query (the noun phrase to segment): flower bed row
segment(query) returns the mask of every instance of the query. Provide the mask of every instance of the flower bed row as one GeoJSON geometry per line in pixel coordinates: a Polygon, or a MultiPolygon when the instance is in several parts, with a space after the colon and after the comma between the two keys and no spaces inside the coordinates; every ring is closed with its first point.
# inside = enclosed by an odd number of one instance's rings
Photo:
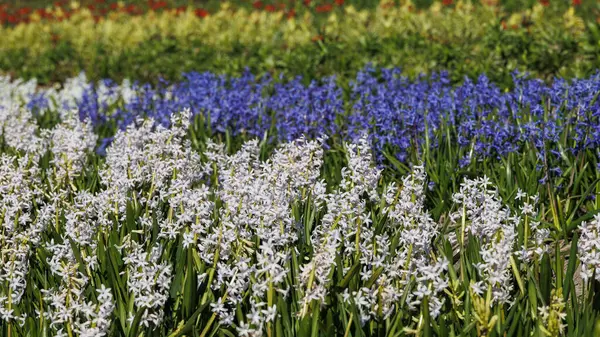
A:
{"type": "MultiPolygon", "coordinates": [[[[41,20],[60,21],[67,19],[82,9],[87,9],[97,21],[116,12],[125,13],[129,15],[139,15],[149,12],[167,11],[176,14],[191,10],[201,17],[209,15],[207,8],[189,6],[190,2],[181,0],[171,1],[161,0],[131,1],[127,4],[120,1],[95,0],[71,1],[54,1],[49,7],[46,2],[23,5],[7,3],[0,5],[0,24],[16,24],[34,22],[41,20]]],[[[327,13],[347,4],[345,0],[319,1],[304,0],[300,1],[265,1],[258,0],[251,2],[251,9],[271,12],[283,11],[289,16],[295,16],[298,10],[313,10],[317,13],[327,13]]],[[[480,2],[485,5],[515,7],[511,1],[484,0],[480,2]]],[[[545,7],[552,5],[562,8],[566,5],[562,3],[551,3],[546,0],[540,0],[539,4],[545,7]]],[[[427,7],[425,2],[417,0],[412,2],[415,9],[427,7]]],[[[360,1],[349,1],[349,4],[367,8],[372,7],[360,1]]],[[[593,16],[598,9],[593,6],[583,6],[582,12],[591,10],[593,16]]],[[[578,8],[583,5],[581,0],[572,0],[570,6],[578,8]]],[[[397,1],[389,0],[382,5],[388,8],[396,6],[397,1]]],[[[450,6],[454,5],[455,0],[442,0],[441,5],[450,6]]],[[[248,6],[247,2],[239,2],[233,1],[234,5],[242,7],[248,6]]],[[[206,2],[203,4],[212,8],[218,3],[206,2]]],[[[522,2],[519,9],[524,10],[522,2]]]]}
{"type": "Polygon", "coordinates": [[[154,85],[106,80],[91,84],[83,74],[66,82],[62,88],[38,88],[35,81],[23,82],[3,78],[2,87],[6,104],[21,104],[41,119],[63,108],[77,110],[81,120],[89,120],[99,131],[113,126],[123,130],[140,118],[149,117],[167,128],[173,115],[185,109],[202,117],[207,133],[249,137],[262,137],[267,133],[270,141],[290,141],[302,136],[317,138],[323,135],[340,140],[356,141],[367,131],[378,161],[383,162],[386,154],[402,162],[413,161],[422,147],[435,148],[448,141],[462,150],[461,165],[486,158],[504,158],[531,146],[547,164],[566,156],[575,156],[584,151],[596,149],[600,144],[600,101],[600,74],[570,81],[556,79],[552,85],[514,73],[515,88],[504,92],[482,75],[474,82],[467,79],[462,85],[451,86],[448,74],[442,73],[414,80],[402,76],[399,68],[377,70],[367,66],[351,81],[337,80],[333,77],[307,84],[300,78],[290,81],[275,80],[267,76],[258,79],[249,72],[239,78],[209,73],[186,73],[184,81],[154,85]]]}
{"type": "MultiPolygon", "coordinates": [[[[231,139],[213,142],[189,109],[169,116],[168,129],[148,118],[117,131],[103,158],[93,153],[99,139],[90,120],[80,121],[75,110],[57,108],[54,120],[16,108],[18,96],[2,98],[3,138],[0,161],[0,336],[42,335],[71,336],[133,336],[233,335],[248,336],[389,335],[450,336],[512,335],[591,336],[598,333],[598,315],[592,304],[597,296],[600,219],[596,200],[588,199],[590,186],[598,193],[598,171],[584,158],[568,167],[573,184],[566,199],[549,191],[556,186],[537,184],[536,169],[524,159],[498,166],[489,158],[469,172],[447,168],[453,154],[425,155],[423,165],[408,166],[405,175],[393,178],[376,166],[368,135],[334,148],[327,140],[301,138],[272,146],[256,139],[234,146],[231,139]]],[[[570,88],[585,99],[585,80],[570,88]]],[[[76,87],[61,97],[80,98],[76,87]]],[[[493,94],[486,91],[476,96],[480,101],[493,94]]],[[[365,73],[359,84],[372,79],[365,73]]]]}
{"type": "Polygon", "coordinates": [[[572,7],[564,12],[538,5],[524,12],[511,14],[492,6],[459,2],[450,8],[438,4],[419,12],[409,3],[393,6],[383,1],[376,9],[358,10],[352,6],[344,6],[329,14],[305,12],[292,16],[287,13],[237,9],[228,4],[206,17],[189,9],[176,14],[170,11],[147,13],[134,17],[118,12],[112,13],[108,19],[98,21],[88,9],[83,9],[61,22],[41,21],[0,28],[4,43],[0,46],[0,67],[3,73],[22,78],[35,78],[46,84],[61,82],[83,70],[93,79],[110,78],[117,79],[128,78],[151,81],[161,78],[179,80],[183,72],[208,70],[219,73],[240,74],[247,66],[255,73],[283,74],[289,77],[319,78],[334,74],[351,78],[370,61],[380,66],[402,66],[407,75],[412,76],[444,69],[453,69],[452,82],[460,82],[465,75],[475,77],[484,72],[503,88],[512,86],[511,72],[517,69],[530,72],[540,78],[589,76],[599,66],[595,52],[600,34],[595,23],[585,24],[572,7]]]}
{"type": "MultiPolygon", "coordinates": [[[[88,82],[83,75],[66,82],[63,88],[38,88],[35,82],[11,82],[7,77],[2,80],[2,146],[19,151],[37,151],[48,144],[41,135],[62,121],[65,110],[75,114],[77,119],[89,123],[97,137],[92,148],[103,157],[118,131],[140,126],[141,120],[151,119],[156,127],[170,127],[172,118],[188,108],[192,117],[191,140],[194,146],[201,148],[208,138],[226,144],[228,151],[239,149],[244,141],[261,139],[264,154],[281,142],[289,142],[302,137],[312,139],[327,138],[322,145],[334,153],[342,152],[344,142],[357,142],[365,135],[376,162],[386,173],[386,179],[408,172],[411,165],[426,163],[436,201],[435,215],[439,216],[450,206],[442,201],[450,198],[461,177],[486,174],[495,178],[494,183],[508,185],[502,197],[509,198],[517,186],[529,186],[528,194],[537,194],[552,213],[555,228],[563,233],[571,233],[582,220],[598,207],[600,188],[598,174],[600,130],[599,110],[600,75],[571,81],[557,80],[550,87],[539,80],[523,78],[515,73],[516,88],[511,91],[501,91],[482,75],[477,82],[466,81],[462,86],[451,86],[445,73],[412,81],[400,75],[400,70],[366,68],[352,82],[338,81],[332,78],[306,85],[299,79],[282,83],[266,77],[258,79],[248,73],[242,77],[189,73],[183,82],[164,83],[158,86],[103,81],[96,84],[88,82]]],[[[330,172],[324,176],[333,181],[340,180],[340,173],[330,172]]]]}

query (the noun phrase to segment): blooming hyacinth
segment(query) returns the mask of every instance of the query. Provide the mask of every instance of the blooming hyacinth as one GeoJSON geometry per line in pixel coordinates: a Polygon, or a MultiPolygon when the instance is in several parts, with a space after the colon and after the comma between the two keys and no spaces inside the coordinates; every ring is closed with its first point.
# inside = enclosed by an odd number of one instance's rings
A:
{"type": "Polygon", "coordinates": [[[251,311],[247,318],[246,333],[251,334],[253,329],[257,334],[264,329],[264,325],[275,321],[276,305],[273,300],[274,290],[287,298],[289,289],[285,282],[285,278],[290,272],[289,264],[291,250],[298,238],[296,222],[292,214],[292,207],[306,201],[306,196],[320,192],[313,189],[317,185],[323,158],[323,152],[321,144],[316,141],[307,141],[302,138],[285,145],[275,151],[270,160],[261,166],[256,180],[255,191],[259,192],[260,196],[255,195],[252,201],[248,203],[249,208],[248,212],[254,217],[260,217],[260,224],[255,229],[255,235],[260,242],[256,256],[256,263],[253,269],[251,311]]]}
{"type": "Polygon", "coordinates": [[[0,212],[1,216],[0,221],[0,318],[6,321],[12,321],[18,319],[22,325],[26,317],[24,313],[19,316],[15,315],[14,310],[21,300],[27,287],[26,276],[29,270],[29,258],[34,253],[33,249],[40,243],[45,223],[36,218],[34,204],[40,201],[41,189],[40,190],[39,168],[28,154],[20,158],[2,154],[0,158],[0,212]]]}
{"type": "MultiPolygon", "coordinates": [[[[190,140],[186,138],[190,116],[189,111],[173,117],[172,127],[168,129],[161,126],[156,126],[149,120],[142,122],[139,128],[131,127],[116,134],[113,144],[107,151],[106,160],[106,165],[99,170],[101,181],[106,188],[107,197],[113,202],[113,208],[117,207],[119,215],[124,216],[127,202],[133,202],[136,207],[146,207],[142,220],[148,219],[152,212],[160,213],[160,203],[166,202],[177,193],[182,193],[188,187],[197,182],[205,173],[205,169],[201,162],[199,154],[192,150],[190,140]]],[[[160,222],[161,234],[171,238],[181,227],[170,219],[160,222]]]]}
{"type": "Polygon", "coordinates": [[[39,136],[39,128],[31,112],[16,105],[0,106],[0,140],[8,146],[18,151],[28,153],[37,158],[42,155],[45,149],[45,143],[43,138],[39,136]]]}
{"type": "Polygon", "coordinates": [[[524,232],[524,243],[521,248],[520,257],[524,262],[529,262],[535,259],[541,260],[544,254],[549,252],[549,246],[547,242],[550,236],[550,230],[546,228],[542,228],[539,219],[539,213],[538,209],[539,195],[529,196],[520,189],[519,188],[515,198],[516,202],[521,203],[519,207],[520,211],[520,217],[517,221],[523,221],[524,232]]]}
{"type": "Polygon", "coordinates": [[[244,144],[241,150],[232,156],[217,156],[218,175],[221,189],[218,195],[224,206],[220,211],[221,224],[211,229],[201,246],[202,255],[205,260],[218,265],[215,289],[225,288],[227,299],[212,308],[218,315],[222,324],[230,324],[233,320],[233,308],[242,300],[241,296],[248,286],[254,295],[250,298],[251,308],[246,318],[239,328],[240,335],[248,335],[262,331],[264,326],[273,321],[277,306],[272,300],[276,292],[286,297],[289,289],[282,284],[289,271],[289,261],[291,248],[298,238],[296,222],[292,215],[292,207],[305,201],[308,195],[314,195],[320,192],[313,190],[319,176],[323,153],[320,143],[316,141],[308,141],[303,138],[277,148],[269,160],[262,162],[258,160],[259,149],[255,141],[244,144]],[[257,242],[255,253],[249,252],[248,242],[257,242]],[[254,256],[256,260],[252,266],[248,264],[254,256]]]}
{"type": "Polygon", "coordinates": [[[86,300],[84,293],[89,283],[89,276],[79,271],[79,265],[76,259],[71,245],[67,242],[60,244],[56,244],[52,241],[45,246],[52,256],[48,258],[48,263],[53,274],[57,275],[60,279],[58,287],[51,289],[42,289],[41,291],[44,295],[44,300],[46,305],[42,314],[50,323],[50,328],[54,330],[56,335],[63,336],[69,334],[73,331],[80,336],[106,336],[111,323],[111,316],[115,307],[111,290],[102,285],[96,290],[98,294],[96,303],[86,300]]]}
{"type": "Polygon", "coordinates": [[[491,287],[494,301],[500,303],[509,303],[511,299],[510,294],[512,287],[510,272],[510,260],[512,255],[516,237],[515,229],[519,219],[511,215],[510,210],[501,203],[497,196],[497,190],[491,188],[491,183],[487,177],[475,179],[465,179],[461,184],[459,192],[453,195],[453,200],[458,207],[458,211],[451,216],[452,221],[459,226],[461,238],[460,244],[465,245],[467,240],[479,240],[481,245],[480,252],[482,262],[475,265],[480,276],[483,280],[472,285],[477,295],[482,295],[487,287],[491,287]]]}
{"type": "MultiPolygon", "coordinates": [[[[143,234],[139,242],[128,236],[120,247],[123,254],[128,276],[127,282],[128,288],[134,295],[135,307],[142,310],[141,323],[145,326],[159,326],[163,319],[163,307],[168,297],[168,292],[173,275],[171,262],[162,258],[166,246],[176,240],[183,232],[203,234],[206,226],[210,223],[210,215],[213,204],[208,200],[209,192],[202,182],[202,178],[209,173],[211,167],[203,165],[199,154],[192,150],[190,140],[186,139],[190,116],[187,112],[173,117],[169,129],[146,122],[139,128],[130,128],[118,132],[112,145],[107,151],[106,165],[99,171],[102,184],[107,187],[98,197],[105,199],[98,211],[104,219],[116,218],[121,226],[127,219],[127,206],[132,207],[141,214],[137,221],[143,230],[138,234],[143,234]],[[158,242],[152,245],[147,239],[155,223],[158,228],[158,242]],[[159,280],[154,284],[149,284],[147,280],[159,280]]],[[[186,236],[186,247],[194,240],[186,236]]],[[[131,315],[129,323],[134,319],[131,315]]]]}
{"type": "Polygon", "coordinates": [[[592,279],[592,275],[598,281],[600,281],[600,215],[595,215],[593,220],[588,222],[586,221],[582,222],[579,227],[581,234],[578,245],[578,256],[581,262],[581,278],[587,283],[592,279]]]}
{"type": "MultiPolygon", "coordinates": [[[[149,253],[145,251],[143,246],[128,238],[121,247],[125,255],[124,262],[127,267],[127,283],[128,289],[134,297],[135,308],[143,311],[140,320],[141,325],[156,327],[163,321],[164,315],[164,306],[168,298],[168,293],[172,279],[172,266],[167,262],[161,261],[161,256],[163,252],[163,247],[159,245],[154,245],[149,253]]],[[[134,317],[132,312],[128,319],[129,324],[132,324],[134,317]]]]}
{"type": "Polygon", "coordinates": [[[46,136],[50,142],[49,149],[53,155],[52,163],[55,169],[54,175],[59,183],[68,178],[71,179],[78,177],[86,164],[87,154],[94,149],[98,137],[94,132],[91,124],[82,122],[76,117],[67,115],[63,121],[53,129],[47,131],[46,136]]]}
{"type": "MultiPolygon", "coordinates": [[[[373,251],[369,246],[373,238],[372,232],[360,229],[368,227],[371,222],[370,217],[366,210],[366,204],[362,194],[368,194],[372,200],[377,198],[376,188],[380,175],[380,171],[374,167],[370,148],[365,135],[358,144],[347,144],[346,148],[348,155],[348,166],[342,169],[342,180],[339,188],[323,197],[327,211],[321,222],[313,231],[310,239],[315,251],[314,255],[310,262],[302,266],[299,281],[304,294],[300,302],[301,306],[300,316],[308,314],[309,304],[314,300],[322,304],[325,300],[331,280],[330,274],[335,264],[335,260],[339,247],[343,256],[364,254],[363,258],[368,260],[373,251]]],[[[363,278],[367,278],[372,271],[368,266],[362,270],[363,278]]],[[[349,270],[351,266],[344,266],[345,270],[349,270]]]]}
{"type": "Polygon", "coordinates": [[[438,226],[433,220],[431,216],[425,209],[425,196],[426,174],[423,166],[414,166],[410,175],[405,176],[402,180],[402,186],[389,185],[384,195],[386,206],[384,210],[390,220],[390,236],[399,240],[399,246],[386,269],[396,288],[396,293],[400,296],[406,291],[405,287],[413,275],[417,283],[417,288],[407,295],[407,302],[412,309],[421,303],[424,297],[429,297],[429,309],[433,317],[438,316],[445,299],[438,296],[448,285],[447,276],[444,275],[449,262],[442,256],[435,258],[431,256],[433,240],[439,233],[438,226]]]}

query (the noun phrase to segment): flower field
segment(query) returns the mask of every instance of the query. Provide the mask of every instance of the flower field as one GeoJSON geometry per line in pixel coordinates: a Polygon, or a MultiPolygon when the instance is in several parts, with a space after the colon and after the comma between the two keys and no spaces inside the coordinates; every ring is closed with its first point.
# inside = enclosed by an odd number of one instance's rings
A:
{"type": "Polygon", "coordinates": [[[126,4],[97,2],[95,6],[59,3],[45,11],[22,12],[23,20],[0,26],[0,215],[0,336],[170,336],[228,337],[233,336],[462,336],[600,336],[600,72],[598,24],[591,17],[596,7],[574,1],[563,8],[543,1],[510,12],[511,4],[442,1],[421,9],[405,1],[366,6],[348,1],[278,4],[250,2],[201,7],[152,1],[131,14],[126,4]],[[57,20],[56,12],[71,7],[72,13],[57,20]]]}
{"type": "Polygon", "coordinates": [[[372,9],[346,5],[295,2],[275,11],[267,10],[267,5],[279,8],[278,4],[261,3],[261,8],[224,3],[209,12],[200,12],[201,8],[147,10],[139,14],[129,14],[123,6],[117,8],[101,15],[83,6],[76,8],[50,7],[43,16],[35,13],[24,24],[0,26],[0,69],[15,78],[36,79],[47,86],[77,76],[82,69],[94,81],[108,78],[119,81],[126,78],[156,83],[160,77],[172,81],[181,79],[181,73],[209,71],[239,76],[247,69],[258,75],[266,73],[291,78],[300,75],[309,80],[335,75],[348,80],[369,63],[379,67],[401,67],[405,75],[415,78],[421,74],[449,70],[452,83],[460,83],[465,75],[475,78],[484,73],[502,88],[512,87],[512,71],[527,72],[540,79],[550,80],[556,76],[568,78],[591,76],[600,63],[597,53],[600,36],[597,20],[600,16],[600,7],[583,4],[576,6],[546,6],[540,3],[517,12],[505,11],[502,7],[462,1],[448,5],[437,1],[430,8],[419,9],[413,3],[384,0],[372,9]]]}

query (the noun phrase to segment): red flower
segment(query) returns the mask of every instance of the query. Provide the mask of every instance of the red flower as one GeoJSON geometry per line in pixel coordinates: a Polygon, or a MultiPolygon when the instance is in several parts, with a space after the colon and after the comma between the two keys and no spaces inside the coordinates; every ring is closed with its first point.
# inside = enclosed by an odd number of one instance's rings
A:
{"type": "Polygon", "coordinates": [[[149,5],[152,10],[157,10],[168,7],[167,6],[167,2],[165,1],[149,1],[149,5]]]}
{"type": "Polygon", "coordinates": [[[203,18],[209,15],[209,12],[206,10],[199,8],[197,9],[195,9],[194,12],[197,17],[203,18]]]}
{"type": "Polygon", "coordinates": [[[52,16],[51,14],[46,11],[46,10],[42,8],[43,9],[37,9],[36,12],[41,18],[51,18],[52,16]]]}
{"type": "Polygon", "coordinates": [[[303,0],[303,3],[307,6],[309,6],[311,2],[311,0],[303,0]]]}
{"type": "Polygon", "coordinates": [[[546,7],[550,5],[550,1],[548,0],[539,0],[539,1],[541,5],[546,7]]]}
{"type": "Polygon", "coordinates": [[[321,5],[316,7],[316,12],[318,13],[322,13],[329,12],[333,10],[333,6],[330,4],[324,4],[326,5],[321,5]]]}
{"type": "Polygon", "coordinates": [[[296,16],[296,13],[294,9],[290,9],[290,11],[286,14],[288,15],[286,15],[288,19],[290,19],[296,16]]]}
{"type": "Polygon", "coordinates": [[[21,8],[17,11],[18,15],[24,16],[29,14],[32,11],[31,8],[27,7],[23,7],[21,8]]]}
{"type": "Polygon", "coordinates": [[[270,4],[265,6],[265,10],[268,12],[274,12],[276,11],[276,7],[273,5],[270,4]]]}
{"type": "Polygon", "coordinates": [[[444,6],[448,6],[453,4],[453,0],[442,0],[442,3],[444,6]]]}
{"type": "Polygon", "coordinates": [[[124,9],[124,11],[131,15],[135,14],[136,12],[136,6],[133,4],[129,4],[131,5],[127,5],[124,9]]]}
{"type": "Polygon", "coordinates": [[[110,9],[115,10],[118,8],[118,4],[116,3],[111,3],[110,5],[110,9]]]}
{"type": "Polygon", "coordinates": [[[91,12],[95,11],[95,6],[91,4],[87,6],[88,10],[93,11],[91,12]]]}
{"type": "Polygon", "coordinates": [[[335,0],[335,4],[339,6],[342,6],[344,4],[344,0],[335,0]]]}
{"type": "Polygon", "coordinates": [[[577,6],[581,5],[582,1],[581,3],[581,0],[572,0],[572,4],[573,6],[577,6]]]}
{"type": "Polygon", "coordinates": [[[263,2],[261,1],[256,1],[253,3],[253,7],[256,9],[261,9],[263,6],[263,2]]]}

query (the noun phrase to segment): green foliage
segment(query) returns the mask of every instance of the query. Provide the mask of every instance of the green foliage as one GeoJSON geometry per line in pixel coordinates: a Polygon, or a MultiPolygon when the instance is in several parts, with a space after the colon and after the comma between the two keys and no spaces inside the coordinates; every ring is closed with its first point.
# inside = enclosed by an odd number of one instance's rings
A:
{"type": "MultiPolygon", "coordinates": [[[[247,68],[257,74],[266,72],[292,77],[300,75],[308,80],[336,74],[340,78],[351,78],[368,63],[384,67],[401,67],[406,75],[414,77],[420,74],[448,70],[454,83],[459,82],[466,76],[475,77],[483,73],[503,88],[509,88],[512,83],[510,74],[517,69],[548,81],[555,77],[574,78],[588,75],[600,68],[600,30],[596,21],[589,21],[584,25],[579,17],[566,18],[563,12],[547,10],[542,17],[537,11],[522,14],[525,21],[518,20],[518,29],[511,29],[512,22],[520,17],[499,16],[486,20],[481,26],[470,25],[453,29],[454,21],[442,19],[443,25],[438,29],[434,24],[435,16],[415,20],[426,20],[411,28],[411,22],[401,23],[390,33],[382,35],[380,31],[360,30],[355,33],[343,31],[332,33],[327,29],[335,29],[326,18],[315,17],[313,25],[323,32],[313,42],[290,45],[285,38],[274,36],[272,40],[263,36],[255,42],[243,35],[219,42],[218,36],[190,35],[184,38],[164,32],[130,45],[114,44],[111,39],[102,38],[92,39],[82,47],[76,36],[61,36],[54,42],[40,40],[31,46],[21,43],[19,38],[0,48],[0,71],[11,76],[28,79],[36,77],[41,84],[60,82],[83,71],[93,80],[108,78],[119,80],[125,78],[151,83],[160,78],[171,80],[180,79],[183,72],[196,71],[210,71],[218,73],[239,74],[247,68]],[[567,20],[575,20],[572,28],[567,20]]],[[[264,30],[267,35],[278,34],[276,30],[264,30]]],[[[440,15],[450,14],[453,9],[444,9],[440,15]]],[[[466,18],[477,14],[480,8],[471,14],[462,14],[466,18]]],[[[336,16],[343,18],[346,14],[339,12],[336,16]]],[[[25,34],[25,40],[32,32],[14,34],[25,34]]]]}

